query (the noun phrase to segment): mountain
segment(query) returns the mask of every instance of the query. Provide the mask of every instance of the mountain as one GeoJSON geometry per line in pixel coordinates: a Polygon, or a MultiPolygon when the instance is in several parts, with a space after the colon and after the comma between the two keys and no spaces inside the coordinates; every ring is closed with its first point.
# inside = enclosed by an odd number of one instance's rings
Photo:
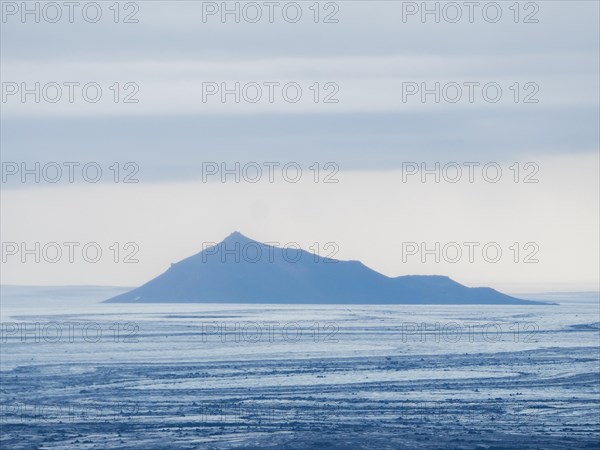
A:
{"type": "Polygon", "coordinates": [[[342,261],[323,257],[295,248],[279,248],[254,241],[235,231],[222,242],[172,265],[166,272],[137,288],[107,300],[107,302],[195,302],[351,304],[541,304],[537,302],[518,299],[501,293],[491,288],[468,288],[444,276],[402,276],[391,278],[372,270],[358,261],[342,261]]]}

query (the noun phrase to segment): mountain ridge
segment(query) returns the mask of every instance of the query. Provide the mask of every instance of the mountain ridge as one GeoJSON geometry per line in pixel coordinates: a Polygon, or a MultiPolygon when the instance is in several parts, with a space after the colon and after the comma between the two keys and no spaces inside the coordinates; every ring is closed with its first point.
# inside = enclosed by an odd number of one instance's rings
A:
{"type": "Polygon", "coordinates": [[[344,261],[320,256],[301,249],[273,246],[253,240],[235,230],[222,241],[171,265],[165,272],[139,287],[106,300],[106,302],[173,303],[257,303],[310,304],[514,304],[524,305],[545,304],[540,302],[515,298],[486,287],[468,288],[443,275],[408,275],[389,277],[374,270],[357,260],[344,261]]]}

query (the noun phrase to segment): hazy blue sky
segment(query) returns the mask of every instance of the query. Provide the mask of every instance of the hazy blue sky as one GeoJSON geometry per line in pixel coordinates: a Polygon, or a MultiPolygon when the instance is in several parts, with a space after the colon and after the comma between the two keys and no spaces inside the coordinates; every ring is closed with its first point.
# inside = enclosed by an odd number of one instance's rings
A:
{"type": "MultiPolygon", "coordinates": [[[[21,102],[18,95],[2,98],[2,162],[23,163],[97,162],[105,171],[101,183],[21,183],[16,175],[2,183],[2,242],[42,242],[136,242],[140,247],[138,264],[116,264],[106,257],[98,263],[20,263],[15,257],[2,264],[2,283],[136,285],[168,268],[168,264],[200,250],[204,241],[218,241],[235,229],[259,240],[338,243],[340,259],[358,259],[390,276],[411,273],[444,273],[470,285],[491,285],[509,290],[596,289],[598,284],[599,25],[599,2],[540,1],[536,12],[521,1],[517,24],[510,2],[501,2],[502,19],[490,24],[476,8],[471,24],[466,15],[457,23],[402,16],[410,2],[321,2],[319,22],[330,12],[338,23],[314,23],[311,2],[299,2],[303,16],[297,23],[287,23],[276,10],[273,22],[222,22],[217,15],[202,18],[202,2],[137,1],[136,23],[114,23],[110,2],[103,2],[101,21],[88,24],[76,10],[73,22],[20,21],[19,13],[5,16],[1,28],[2,83],[98,83],[104,90],[99,103],[87,103],[76,94],[75,102],[21,102]],[[402,242],[500,242],[505,249],[515,242],[539,244],[539,264],[513,263],[508,252],[499,264],[401,261],[402,242]],[[201,183],[203,162],[298,162],[305,169],[301,183],[218,183],[201,183]],[[404,162],[471,162],[500,164],[504,171],[499,184],[478,179],[473,183],[401,182],[404,162]],[[219,102],[217,96],[202,102],[202,83],[294,82],[304,87],[301,101],[219,102]],[[476,88],[474,102],[420,102],[418,94],[403,101],[403,83],[495,83],[504,89],[498,103],[485,102],[476,88]],[[139,167],[137,184],[111,183],[108,166],[133,162],[139,167]],[[308,166],[315,162],[338,164],[337,184],[314,183],[308,166]],[[509,165],[536,163],[538,184],[514,183],[509,165]],[[337,103],[315,103],[309,87],[315,83],[335,83],[337,103]],[[114,103],[110,85],[136,83],[138,103],[114,103]],[[536,104],[522,102],[534,83],[536,104]],[[520,96],[516,103],[511,87],[517,83],[520,96]],[[538,23],[522,23],[529,13],[538,23]]],[[[136,8],[121,5],[119,21],[136,8]]]]}

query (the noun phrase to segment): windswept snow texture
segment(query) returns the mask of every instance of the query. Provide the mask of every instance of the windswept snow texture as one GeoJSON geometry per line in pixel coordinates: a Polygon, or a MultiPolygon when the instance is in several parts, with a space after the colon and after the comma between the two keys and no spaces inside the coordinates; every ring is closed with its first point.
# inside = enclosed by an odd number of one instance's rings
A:
{"type": "Polygon", "coordinates": [[[2,306],[0,446],[7,449],[309,449],[423,449],[462,448],[591,449],[600,446],[600,403],[599,304],[597,295],[557,297],[560,305],[538,306],[308,305],[174,304],[107,304],[100,301],[123,290],[96,288],[23,288],[2,286],[2,306]]]}
{"type": "Polygon", "coordinates": [[[532,304],[532,302],[511,297],[490,288],[468,288],[444,276],[402,276],[391,278],[372,270],[358,261],[343,261],[319,256],[296,248],[270,246],[250,239],[235,231],[223,241],[171,266],[166,272],[138,288],[112,298],[108,302],[172,302],[258,303],[293,304],[297,303],[322,304],[532,304]]]}

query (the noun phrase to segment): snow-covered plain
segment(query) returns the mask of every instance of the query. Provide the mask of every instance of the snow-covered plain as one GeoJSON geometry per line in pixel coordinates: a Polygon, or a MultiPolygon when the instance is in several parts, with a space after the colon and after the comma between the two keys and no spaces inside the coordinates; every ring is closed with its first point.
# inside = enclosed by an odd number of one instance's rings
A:
{"type": "Polygon", "coordinates": [[[0,312],[2,321],[0,416],[2,449],[55,449],[338,448],[342,449],[367,448],[600,448],[600,305],[597,293],[537,296],[559,304],[539,306],[389,306],[190,304],[105,304],[100,302],[125,290],[116,288],[32,288],[3,286],[0,312]]]}

